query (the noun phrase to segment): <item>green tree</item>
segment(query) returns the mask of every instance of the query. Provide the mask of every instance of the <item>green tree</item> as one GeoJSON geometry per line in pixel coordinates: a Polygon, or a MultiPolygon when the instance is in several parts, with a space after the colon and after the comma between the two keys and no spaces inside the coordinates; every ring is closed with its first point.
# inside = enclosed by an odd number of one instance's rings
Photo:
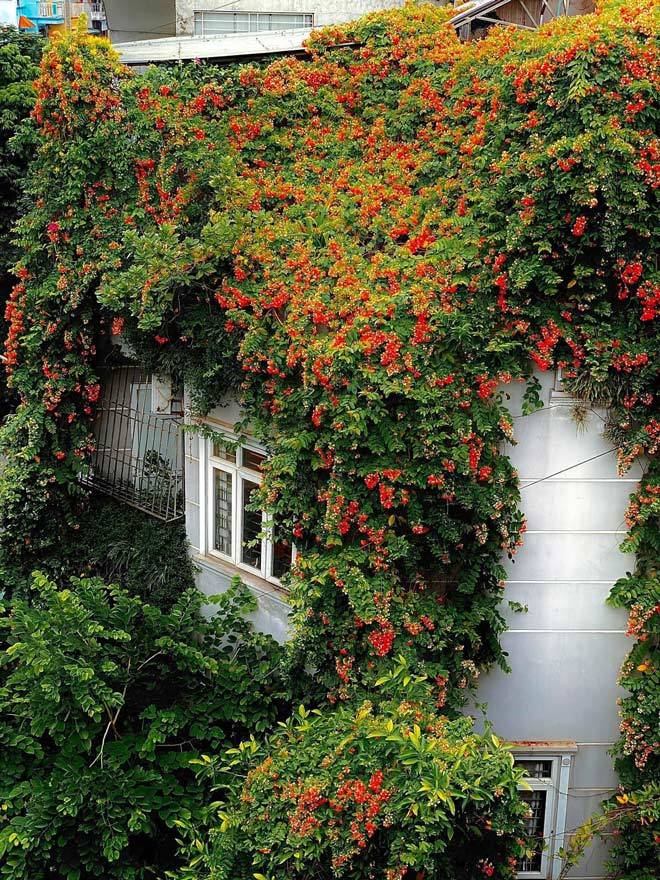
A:
{"type": "Polygon", "coordinates": [[[70,589],[59,589],[43,575],[35,573],[30,601],[17,601],[0,616],[0,637],[5,645],[0,664],[0,877],[9,880],[146,878],[176,863],[175,818],[192,819],[203,804],[204,790],[189,764],[207,750],[223,748],[249,732],[261,732],[272,724],[278,711],[277,647],[271,638],[252,634],[245,617],[255,602],[238,580],[225,594],[212,600],[217,612],[210,620],[201,614],[203,596],[195,590],[186,590],[167,613],[97,579],[72,580],[70,589]]]}

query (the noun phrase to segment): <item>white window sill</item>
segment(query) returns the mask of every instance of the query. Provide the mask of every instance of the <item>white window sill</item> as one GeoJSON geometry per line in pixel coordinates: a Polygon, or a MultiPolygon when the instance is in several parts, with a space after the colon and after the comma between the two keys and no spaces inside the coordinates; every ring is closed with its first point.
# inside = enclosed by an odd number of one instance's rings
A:
{"type": "Polygon", "coordinates": [[[274,595],[280,599],[287,599],[289,594],[287,589],[279,585],[269,581],[252,572],[212,555],[205,555],[195,554],[192,561],[214,569],[229,578],[237,576],[247,585],[263,593],[268,593],[274,595]]]}

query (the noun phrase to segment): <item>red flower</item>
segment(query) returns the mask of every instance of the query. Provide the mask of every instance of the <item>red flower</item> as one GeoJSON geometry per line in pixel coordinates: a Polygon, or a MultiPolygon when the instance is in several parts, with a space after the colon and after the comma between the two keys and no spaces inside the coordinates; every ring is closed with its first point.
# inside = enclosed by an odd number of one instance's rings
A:
{"type": "Polygon", "coordinates": [[[389,622],[380,620],[381,629],[372,631],[369,635],[368,639],[374,649],[376,656],[383,657],[389,654],[393,645],[395,637],[395,632],[392,626],[389,622]]]}
{"type": "Polygon", "coordinates": [[[113,336],[117,336],[121,334],[124,328],[125,322],[125,318],[117,316],[113,318],[111,325],[111,333],[113,336]]]}
{"type": "Polygon", "coordinates": [[[573,236],[577,237],[581,237],[584,233],[586,229],[587,223],[587,218],[581,214],[575,221],[572,228],[572,232],[573,236]]]}
{"type": "Polygon", "coordinates": [[[385,484],[381,484],[379,488],[379,495],[382,506],[386,509],[391,509],[394,505],[394,488],[385,484]]]}

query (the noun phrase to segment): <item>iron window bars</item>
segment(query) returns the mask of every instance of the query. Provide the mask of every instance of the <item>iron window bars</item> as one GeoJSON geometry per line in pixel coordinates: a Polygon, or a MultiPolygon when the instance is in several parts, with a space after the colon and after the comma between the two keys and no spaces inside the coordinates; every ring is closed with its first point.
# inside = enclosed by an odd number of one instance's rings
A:
{"type": "Polygon", "coordinates": [[[102,371],[100,402],[93,429],[96,445],[89,467],[82,477],[82,483],[166,522],[177,520],[184,515],[184,483],[181,397],[175,395],[170,397],[165,411],[156,411],[153,405],[154,391],[152,377],[138,366],[121,366],[102,371]]]}

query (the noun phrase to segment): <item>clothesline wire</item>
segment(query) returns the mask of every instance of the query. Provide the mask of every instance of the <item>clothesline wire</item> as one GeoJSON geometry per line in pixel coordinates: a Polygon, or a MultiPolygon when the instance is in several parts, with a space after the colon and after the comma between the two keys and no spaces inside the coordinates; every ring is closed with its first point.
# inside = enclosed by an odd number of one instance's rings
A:
{"type": "Polygon", "coordinates": [[[624,447],[611,447],[611,448],[588,458],[571,465],[558,471],[521,486],[521,491],[535,485],[567,472],[585,464],[610,454],[618,449],[624,447]]]}
{"type": "MultiPolygon", "coordinates": [[[[581,401],[574,400],[573,402],[567,403],[558,403],[540,407],[530,412],[511,417],[512,420],[517,420],[530,417],[536,414],[557,408],[575,408],[576,406],[580,406],[581,401]]],[[[605,422],[605,419],[592,407],[587,407],[588,411],[598,417],[601,421],[605,422]]]]}

